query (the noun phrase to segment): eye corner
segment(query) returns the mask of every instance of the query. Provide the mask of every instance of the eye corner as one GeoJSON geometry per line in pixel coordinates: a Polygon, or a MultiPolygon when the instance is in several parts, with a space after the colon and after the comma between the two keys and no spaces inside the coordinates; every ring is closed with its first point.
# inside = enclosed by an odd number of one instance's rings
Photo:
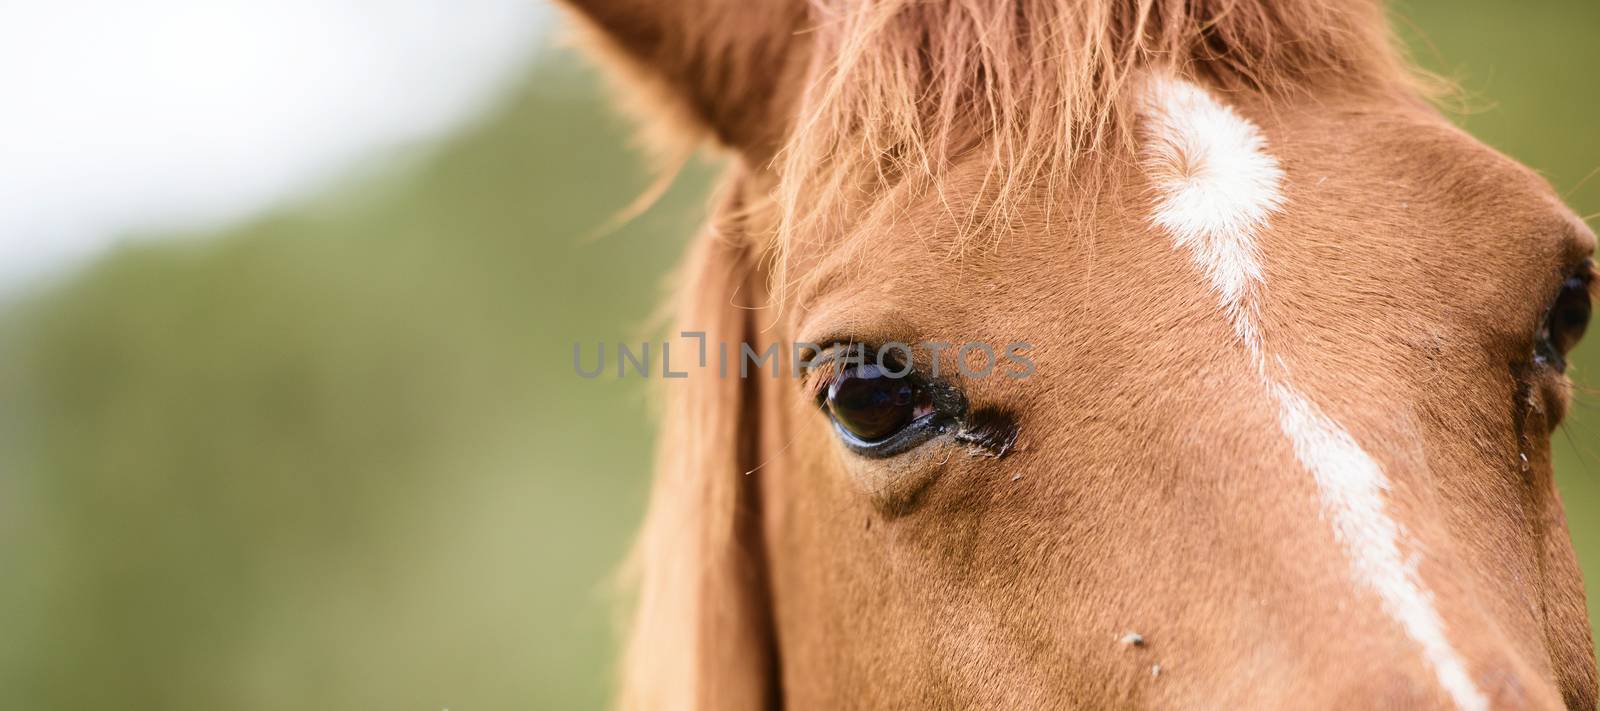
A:
{"type": "Polygon", "coordinates": [[[975,409],[967,416],[966,421],[956,435],[956,439],[972,448],[974,452],[998,459],[1003,458],[1017,449],[1020,429],[1015,416],[1009,411],[995,407],[980,407],[975,409]]]}

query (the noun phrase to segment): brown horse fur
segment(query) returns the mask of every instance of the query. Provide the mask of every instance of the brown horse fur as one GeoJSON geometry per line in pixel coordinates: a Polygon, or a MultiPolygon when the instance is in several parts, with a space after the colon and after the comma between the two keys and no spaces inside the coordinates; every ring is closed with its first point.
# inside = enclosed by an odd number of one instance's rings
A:
{"type": "Polygon", "coordinates": [[[1594,238],[1532,173],[1464,136],[1428,107],[1418,81],[1393,51],[1380,5],[1306,0],[568,0],[612,65],[628,77],[659,140],[684,146],[708,135],[733,152],[722,205],[691,253],[681,295],[679,326],[734,348],[795,341],[1030,342],[1038,370],[1029,378],[953,378],[971,407],[1006,423],[1004,456],[977,456],[969,438],[938,437],[894,458],[865,459],[842,447],[805,378],[719,377],[715,359],[675,381],[646,521],[633,559],[640,588],[621,678],[621,705],[637,709],[1473,706],[1594,709],[1598,685],[1584,595],[1551,472],[1549,438],[1568,402],[1566,377],[1533,358],[1535,335],[1559,283],[1592,251],[1594,238]],[[1139,159],[1149,134],[1139,97],[1162,76],[1202,87],[1261,136],[1283,178],[1254,244],[1262,264],[1248,313],[1272,359],[1237,339],[1194,263],[1152,219],[1165,166],[1139,159]],[[1274,415],[1268,369],[1303,394],[1386,474],[1382,503],[1406,543],[1403,577],[1427,586],[1410,598],[1352,580],[1352,540],[1274,415]],[[1408,599],[1442,622],[1451,650],[1429,656],[1405,618],[1408,599]],[[1457,659],[1472,693],[1453,690],[1437,659],[1457,659]]]}

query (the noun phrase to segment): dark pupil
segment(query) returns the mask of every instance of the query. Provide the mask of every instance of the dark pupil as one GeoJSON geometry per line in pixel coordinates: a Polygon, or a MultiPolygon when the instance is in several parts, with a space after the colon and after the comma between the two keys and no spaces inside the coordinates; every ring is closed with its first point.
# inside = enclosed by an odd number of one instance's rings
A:
{"type": "Polygon", "coordinates": [[[886,438],[912,422],[915,412],[915,389],[910,379],[891,377],[874,365],[862,365],[848,371],[831,385],[828,392],[827,405],[835,421],[844,429],[864,441],[874,441],[886,438]]]}
{"type": "Polygon", "coordinates": [[[1557,350],[1563,354],[1571,350],[1582,336],[1590,320],[1591,310],[1589,291],[1589,279],[1586,274],[1567,279],[1552,311],[1547,326],[1552,344],[1557,350]]]}

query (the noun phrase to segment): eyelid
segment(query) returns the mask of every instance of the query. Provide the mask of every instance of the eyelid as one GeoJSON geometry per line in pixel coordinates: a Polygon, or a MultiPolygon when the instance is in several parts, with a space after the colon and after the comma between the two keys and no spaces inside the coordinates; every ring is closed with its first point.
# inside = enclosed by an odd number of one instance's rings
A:
{"type": "MultiPolygon", "coordinates": [[[[806,397],[820,405],[827,394],[829,385],[838,377],[843,375],[844,371],[838,359],[829,359],[809,371],[803,381],[803,385],[806,397]]],[[[825,350],[820,352],[818,358],[823,353],[828,352],[825,350]]]]}
{"type": "MultiPolygon", "coordinates": [[[[843,374],[848,366],[876,362],[876,356],[880,351],[881,346],[857,339],[843,338],[832,338],[822,342],[814,355],[808,355],[807,359],[811,364],[803,382],[806,395],[811,399],[819,403],[826,395],[829,384],[843,374]],[[861,360],[857,362],[842,355],[834,356],[835,350],[860,349],[863,355],[861,360]]],[[[915,362],[904,364],[910,367],[909,376],[919,378],[923,377],[915,362]]]]}
{"type": "Polygon", "coordinates": [[[1542,331],[1546,326],[1550,315],[1567,288],[1568,284],[1575,278],[1583,280],[1592,301],[1600,302],[1600,278],[1597,274],[1594,260],[1586,251],[1583,257],[1564,264],[1559,272],[1554,272],[1553,283],[1547,282],[1543,287],[1546,297],[1537,315],[1536,331],[1542,331]]]}
{"type": "Polygon", "coordinates": [[[1597,276],[1596,266],[1593,257],[1586,257],[1561,273],[1560,279],[1549,299],[1546,309],[1546,317],[1550,309],[1555,307],[1573,279],[1577,279],[1583,282],[1584,286],[1592,301],[1600,301],[1600,276],[1597,276]]]}

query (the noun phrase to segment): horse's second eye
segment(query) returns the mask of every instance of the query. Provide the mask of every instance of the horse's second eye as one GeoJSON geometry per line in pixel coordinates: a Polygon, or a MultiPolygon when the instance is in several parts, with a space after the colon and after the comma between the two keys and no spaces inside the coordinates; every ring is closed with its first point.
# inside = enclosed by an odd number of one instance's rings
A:
{"type": "Polygon", "coordinates": [[[919,416],[932,411],[927,397],[910,377],[897,377],[874,365],[868,364],[847,369],[831,382],[826,393],[825,405],[834,422],[843,430],[866,444],[885,440],[913,423],[919,416]]]}
{"type": "Polygon", "coordinates": [[[1540,332],[1536,355],[1541,360],[1564,372],[1566,365],[1566,356],[1576,345],[1585,332],[1591,316],[1591,285],[1594,278],[1594,266],[1591,260],[1585,263],[1578,271],[1563,282],[1559,293],[1547,316],[1540,332]]]}

